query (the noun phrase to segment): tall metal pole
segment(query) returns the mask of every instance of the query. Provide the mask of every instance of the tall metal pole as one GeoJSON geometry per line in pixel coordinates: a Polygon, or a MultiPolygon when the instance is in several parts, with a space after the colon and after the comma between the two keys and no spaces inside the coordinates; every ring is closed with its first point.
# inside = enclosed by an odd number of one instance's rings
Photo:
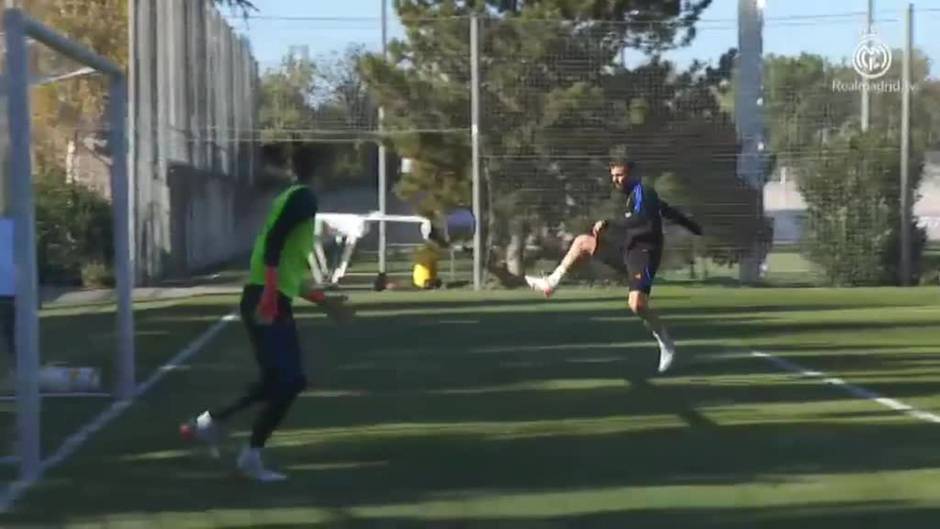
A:
{"type": "MultiPolygon", "coordinates": [[[[12,210],[10,197],[11,195],[9,167],[9,133],[0,133],[0,221],[5,220],[4,217],[12,217],[12,210]]],[[[7,109],[5,104],[0,104],[0,131],[8,131],[7,109]]],[[[3,10],[14,8],[13,0],[5,0],[3,10]]],[[[13,250],[12,245],[14,241],[10,240],[10,247],[0,248],[0,251],[8,251],[11,255],[13,250]]]]}
{"type": "Polygon", "coordinates": [[[912,74],[913,22],[913,4],[908,4],[905,15],[905,45],[903,59],[902,88],[902,107],[900,188],[901,192],[900,201],[901,213],[900,258],[900,282],[902,286],[910,285],[911,279],[911,208],[912,196],[909,179],[910,141],[911,88],[912,74]]]}
{"type": "MultiPolygon", "coordinates": [[[[738,178],[752,188],[758,190],[764,186],[764,130],[763,81],[763,10],[765,2],[758,0],[738,0],[738,39],[739,47],[735,117],[737,133],[741,148],[736,167],[738,178]]],[[[739,279],[743,284],[756,283],[760,278],[760,265],[767,251],[755,242],[739,262],[739,279]]],[[[763,216],[763,205],[758,192],[757,215],[758,219],[763,216]]]]}
{"type": "MultiPolygon", "coordinates": [[[[863,87],[861,97],[861,114],[860,119],[862,131],[868,131],[870,120],[870,86],[868,78],[863,80],[863,87]]],[[[870,35],[873,30],[873,20],[874,0],[868,0],[868,5],[866,19],[866,35],[870,35]]]]}
{"type": "MultiPolygon", "coordinates": [[[[384,129],[384,108],[380,107],[378,111],[379,130],[380,134],[378,156],[378,202],[379,212],[383,215],[387,213],[386,193],[387,185],[386,149],[382,133],[384,129]]],[[[379,273],[386,273],[387,269],[386,257],[387,251],[387,239],[386,224],[384,220],[379,220],[379,239],[378,243],[379,259],[379,273]]],[[[383,58],[387,59],[387,0],[381,0],[381,29],[383,58]]]]}
{"type": "Polygon", "coordinates": [[[133,196],[128,177],[128,161],[126,147],[127,90],[125,77],[116,75],[111,82],[109,104],[110,124],[109,144],[112,156],[111,176],[113,193],[114,215],[113,221],[115,274],[117,295],[117,329],[118,345],[115,355],[115,381],[114,386],[115,398],[125,400],[132,398],[136,390],[135,347],[133,312],[133,258],[130,243],[133,230],[131,207],[133,196]]]}
{"type": "Polygon", "coordinates": [[[4,24],[6,35],[9,134],[10,140],[10,164],[12,204],[14,223],[14,254],[16,266],[16,290],[15,317],[17,424],[21,480],[30,480],[38,476],[40,460],[40,401],[38,373],[39,369],[38,288],[34,199],[30,147],[31,131],[28,86],[29,71],[26,44],[25,22],[21,10],[9,9],[4,12],[4,24]]]}
{"type": "MultiPolygon", "coordinates": [[[[127,171],[129,199],[130,241],[131,257],[134,263],[137,263],[136,242],[137,237],[136,204],[137,147],[137,119],[136,110],[138,106],[136,102],[137,86],[138,45],[137,34],[137,0],[128,0],[127,8],[128,12],[128,60],[126,81],[127,85],[127,101],[125,106],[127,110],[127,126],[126,131],[128,167],[127,171]]],[[[137,281],[137,268],[136,264],[130,268],[132,276],[137,281]]]]}
{"type": "MultiPolygon", "coordinates": [[[[6,216],[10,214],[9,210],[10,194],[10,180],[8,160],[9,154],[9,139],[5,133],[0,139],[0,216],[6,216]]],[[[6,127],[7,118],[5,105],[0,111],[0,125],[6,127]]],[[[4,0],[4,9],[11,9],[16,7],[13,0],[4,0]]]]}
{"type": "Polygon", "coordinates": [[[473,280],[474,290],[480,290],[482,286],[482,262],[483,252],[482,229],[482,195],[480,179],[480,154],[479,121],[480,105],[479,42],[479,19],[474,15],[470,20],[471,104],[472,183],[474,228],[473,265],[473,280]]]}

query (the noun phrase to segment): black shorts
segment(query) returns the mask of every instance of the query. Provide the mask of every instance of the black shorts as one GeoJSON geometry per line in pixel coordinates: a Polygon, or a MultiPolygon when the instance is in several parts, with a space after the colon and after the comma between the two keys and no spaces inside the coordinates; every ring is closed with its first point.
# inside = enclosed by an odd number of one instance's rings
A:
{"type": "Polygon", "coordinates": [[[639,291],[650,294],[660,261],[662,252],[660,247],[634,247],[626,250],[622,241],[617,234],[607,230],[603,230],[598,238],[594,257],[615,270],[627,276],[630,291],[639,291]]]}
{"type": "Polygon", "coordinates": [[[285,296],[279,293],[279,316],[271,325],[263,325],[256,322],[255,315],[264,288],[257,285],[248,285],[243,291],[240,307],[241,317],[249,336],[261,376],[260,382],[268,396],[287,395],[298,392],[307,386],[307,382],[302,363],[302,353],[297,329],[290,300],[285,296]]]}

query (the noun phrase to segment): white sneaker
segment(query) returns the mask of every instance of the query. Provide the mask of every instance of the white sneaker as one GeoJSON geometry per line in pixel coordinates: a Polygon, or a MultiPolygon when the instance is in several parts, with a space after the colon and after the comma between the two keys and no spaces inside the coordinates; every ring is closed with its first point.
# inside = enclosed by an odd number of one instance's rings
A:
{"type": "Polygon", "coordinates": [[[224,435],[220,425],[213,421],[207,410],[194,419],[185,423],[180,426],[180,433],[184,440],[190,441],[195,439],[205,444],[211,457],[217,459],[220,457],[220,450],[219,446],[224,435]]]}
{"type": "Polygon", "coordinates": [[[673,363],[675,355],[675,346],[668,334],[661,337],[654,334],[659,346],[660,352],[659,368],[658,369],[659,373],[663,373],[667,371],[673,363]]]}
{"type": "Polygon", "coordinates": [[[262,482],[273,482],[282,481],[287,479],[286,475],[265,468],[262,461],[260,453],[260,449],[252,448],[245,446],[240,453],[237,460],[238,470],[246,477],[262,482]]]}
{"type": "Polygon", "coordinates": [[[554,291],[555,287],[546,276],[537,277],[525,275],[526,282],[531,289],[542,292],[546,298],[550,298],[554,291]]]}

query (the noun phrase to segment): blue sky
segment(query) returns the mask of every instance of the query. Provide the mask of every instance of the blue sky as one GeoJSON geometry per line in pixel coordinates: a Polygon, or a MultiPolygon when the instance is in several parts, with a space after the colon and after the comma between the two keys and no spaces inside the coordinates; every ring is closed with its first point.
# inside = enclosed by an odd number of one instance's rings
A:
{"type": "MultiPolygon", "coordinates": [[[[354,43],[377,51],[381,45],[381,0],[255,0],[261,11],[247,22],[234,15],[229,18],[234,27],[249,36],[256,56],[263,68],[277,64],[291,46],[307,46],[313,56],[339,51],[354,43]]],[[[794,55],[804,52],[818,53],[838,60],[850,56],[863,29],[867,0],[766,0],[764,38],[764,53],[794,55]],[[818,17],[824,15],[844,15],[849,12],[859,15],[818,17]]],[[[670,57],[681,63],[697,58],[704,60],[716,60],[721,53],[736,45],[737,0],[715,0],[702,16],[697,37],[690,47],[671,53],[670,57]]],[[[931,75],[940,79],[940,39],[935,36],[940,28],[940,0],[914,0],[915,12],[914,45],[924,50],[933,60],[931,75]]],[[[908,3],[897,0],[876,0],[876,31],[891,47],[903,46],[903,10],[908,3]]],[[[400,36],[402,32],[389,1],[389,38],[400,36]]]]}

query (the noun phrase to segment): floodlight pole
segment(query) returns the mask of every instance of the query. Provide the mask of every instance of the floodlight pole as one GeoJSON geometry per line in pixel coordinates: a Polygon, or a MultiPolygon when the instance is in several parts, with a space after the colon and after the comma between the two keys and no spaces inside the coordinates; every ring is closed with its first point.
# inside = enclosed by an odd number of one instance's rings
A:
{"type": "MultiPolygon", "coordinates": [[[[765,183],[766,160],[764,127],[763,74],[763,23],[765,0],[739,0],[738,19],[738,35],[737,82],[735,98],[735,121],[740,150],[737,160],[737,175],[739,179],[758,192],[756,196],[758,210],[755,221],[761,221],[764,215],[761,190],[765,183]]],[[[758,242],[753,242],[739,263],[739,280],[746,285],[760,281],[760,263],[766,256],[766,249],[758,242]]]]}
{"type": "MultiPolygon", "coordinates": [[[[861,97],[861,108],[860,123],[862,131],[868,131],[870,122],[870,86],[868,78],[864,78],[861,97]]],[[[873,30],[873,20],[874,0],[868,0],[867,4],[866,23],[866,35],[871,35],[873,30]]]]}
{"type": "Polygon", "coordinates": [[[902,104],[900,190],[901,225],[900,240],[900,286],[910,286],[912,278],[912,239],[911,235],[912,213],[911,209],[912,195],[909,177],[911,144],[910,137],[912,65],[913,37],[913,4],[909,4],[905,10],[905,43],[903,59],[902,86],[902,104]]]}

